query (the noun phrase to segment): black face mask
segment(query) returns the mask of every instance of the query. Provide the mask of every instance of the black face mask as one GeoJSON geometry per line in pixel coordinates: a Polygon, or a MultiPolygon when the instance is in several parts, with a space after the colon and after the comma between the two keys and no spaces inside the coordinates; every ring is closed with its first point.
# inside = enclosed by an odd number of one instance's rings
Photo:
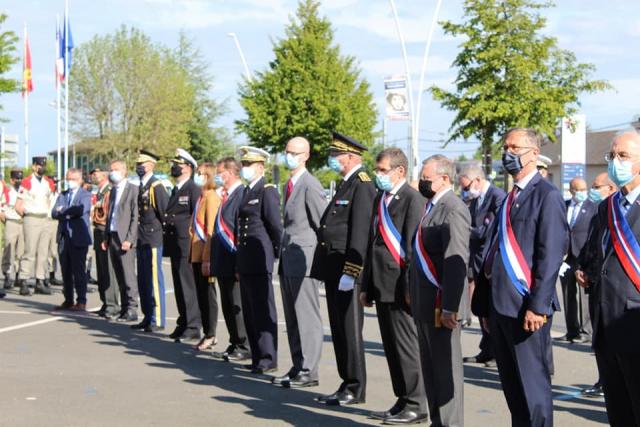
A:
{"type": "Polygon", "coordinates": [[[429,180],[422,180],[422,178],[419,182],[419,191],[425,198],[430,199],[435,195],[435,193],[432,189],[432,184],[433,182],[429,180]]]}
{"type": "Polygon", "coordinates": [[[15,180],[14,184],[13,184],[15,189],[18,190],[21,184],[22,180],[21,179],[19,180],[15,180]]]}
{"type": "Polygon", "coordinates": [[[182,169],[180,165],[176,164],[174,164],[173,166],[172,164],[171,170],[170,172],[172,177],[176,177],[176,178],[182,175],[182,169]]]}
{"type": "Polygon", "coordinates": [[[144,165],[137,165],[136,168],[136,173],[141,179],[146,173],[144,165]]]}
{"type": "Polygon", "coordinates": [[[36,175],[41,176],[42,176],[44,172],[44,168],[40,166],[38,166],[35,171],[36,175]]]}

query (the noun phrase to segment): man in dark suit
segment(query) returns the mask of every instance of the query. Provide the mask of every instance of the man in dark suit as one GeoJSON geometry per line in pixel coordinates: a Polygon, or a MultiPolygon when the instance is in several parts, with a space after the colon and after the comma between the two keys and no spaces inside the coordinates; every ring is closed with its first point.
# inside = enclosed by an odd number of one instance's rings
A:
{"type": "MultiPolygon", "coordinates": [[[[487,241],[489,231],[497,215],[506,195],[504,191],[487,181],[482,166],[472,163],[461,171],[458,179],[461,187],[471,200],[469,208],[471,216],[470,258],[468,271],[469,287],[469,294],[472,294],[477,277],[480,273],[480,269],[482,262],[482,257],[487,241]]],[[[481,322],[482,337],[479,345],[480,351],[476,356],[464,357],[462,362],[469,363],[483,363],[487,366],[495,366],[495,359],[490,337],[481,322]]]]}
{"type": "Polygon", "coordinates": [[[138,281],[141,309],[144,317],[140,323],[132,325],[132,329],[139,329],[149,332],[164,329],[166,322],[166,311],[164,277],[162,271],[162,256],[163,234],[162,223],[168,202],[168,194],[161,182],[154,174],[154,167],[159,158],[149,151],[141,150],[136,161],[136,173],[140,180],[138,196],[138,216],[139,220],[138,233],[138,241],[136,246],[138,281]]]}
{"type": "Polygon", "coordinates": [[[420,357],[416,327],[405,299],[409,284],[409,272],[412,256],[412,239],[421,217],[426,200],[406,182],[408,159],[400,148],[387,148],[378,154],[376,160],[376,185],[380,191],[374,202],[374,213],[372,218],[368,248],[363,274],[360,301],[363,306],[369,307],[375,302],[383,345],[391,377],[394,394],[398,399],[388,411],[370,412],[370,417],[389,423],[412,423],[428,419],[425,390],[420,364],[420,357]]]}
{"type": "Polygon", "coordinates": [[[568,245],[568,227],[564,202],[558,189],[541,177],[536,168],[542,137],[534,129],[516,128],[506,132],[503,144],[503,164],[506,171],[513,177],[515,185],[504,203],[498,220],[494,223],[481,274],[475,290],[472,305],[475,315],[489,318],[489,326],[503,389],[512,417],[512,425],[550,426],[553,422],[553,413],[549,350],[551,343],[550,331],[553,313],[559,309],[555,287],[560,266],[568,245]]]}
{"type": "Polygon", "coordinates": [[[633,130],[622,133],[615,138],[607,155],[609,175],[620,190],[600,203],[594,223],[595,236],[593,240],[599,244],[599,250],[590,251],[592,256],[585,260],[584,280],[590,284],[593,301],[593,345],[604,390],[607,413],[611,426],[621,426],[640,425],[640,340],[636,339],[640,325],[640,276],[638,268],[640,256],[637,239],[640,234],[640,148],[640,134],[633,130]]]}
{"type": "Polygon", "coordinates": [[[467,285],[467,270],[469,257],[470,217],[468,207],[451,191],[455,176],[454,162],[442,155],[434,155],[424,160],[420,176],[419,188],[422,195],[429,200],[424,210],[413,242],[414,246],[411,263],[410,284],[407,301],[410,305],[417,328],[422,370],[432,425],[450,426],[463,424],[463,371],[460,336],[461,330],[458,314],[464,289],[467,285]]]}
{"type": "Polygon", "coordinates": [[[210,261],[211,275],[217,278],[220,294],[221,307],[229,335],[230,343],[225,352],[214,352],[214,357],[228,361],[243,361],[250,358],[242,307],[240,287],[235,271],[237,250],[236,233],[238,210],[243,198],[245,188],[240,179],[241,163],[232,157],[226,157],[217,162],[215,181],[218,186],[222,188],[222,201],[216,217],[214,235],[211,241],[210,261]]]}
{"type": "Polygon", "coordinates": [[[138,294],[135,270],[135,251],[134,247],[137,241],[138,221],[138,210],[137,206],[138,188],[127,180],[126,162],[119,160],[111,161],[109,177],[112,184],[110,198],[110,207],[106,227],[107,232],[106,236],[107,240],[103,244],[103,248],[109,248],[110,257],[120,291],[121,311],[116,321],[121,322],[137,321],[138,294]]]}
{"type": "Polygon", "coordinates": [[[190,340],[200,340],[201,318],[197,298],[195,280],[192,267],[189,262],[189,254],[191,243],[191,237],[189,233],[192,217],[198,200],[201,194],[201,189],[193,181],[193,174],[197,167],[197,163],[189,153],[182,149],[176,149],[176,155],[172,160],[171,175],[175,180],[175,185],[171,193],[164,216],[163,256],[170,257],[175,298],[178,311],[178,316],[176,328],[169,336],[178,343],[181,339],[190,340]]]}
{"type": "Polygon", "coordinates": [[[257,374],[273,372],[277,369],[277,316],[272,281],[273,266],[279,251],[282,235],[282,226],[280,214],[280,198],[276,187],[272,184],[267,184],[264,175],[265,163],[269,157],[269,153],[259,148],[245,146],[238,149],[242,166],[241,176],[248,184],[238,210],[236,233],[237,248],[236,268],[239,278],[244,319],[253,362],[245,367],[257,374]]]}
{"type": "Polygon", "coordinates": [[[586,243],[590,224],[593,217],[596,213],[597,205],[589,199],[586,181],[579,176],[570,181],[570,190],[572,198],[565,202],[567,210],[567,220],[570,232],[569,247],[565,261],[561,269],[560,279],[563,293],[564,313],[566,323],[567,333],[555,340],[566,342],[584,342],[590,340],[591,330],[588,301],[584,288],[578,286],[576,281],[575,272],[578,267],[578,261],[580,253],[586,243]]]}
{"type": "Polygon", "coordinates": [[[320,226],[320,219],[326,207],[327,203],[322,185],[306,168],[306,163],[310,156],[310,145],[308,140],[302,137],[293,137],[287,144],[285,151],[285,163],[291,174],[286,186],[283,209],[284,231],[282,239],[279,268],[281,291],[287,329],[288,340],[293,364],[290,370],[283,376],[274,378],[273,383],[294,388],[316,386],[319,382],[318,372],[324,334],[320,312],[319,289],[320,283],[315,279],[309,277],[314,254],[317,243],[317,232],[320,226]]]}
{"type": "Polygon", "coordinates": [[[89,215],[91,208],[91,193],[83,189],[82,171],[74,168],[69,168],[66,175],[66,190],[60,194],[51,212],[52,218],[58,221],[57,238],[59,257],[63,278],[63,286],[64,302],[57,309],[68,309],[74,311],[86,311],[87,276],[85,271],[87,251],[92,242],[89,229],[89,215]],[[74,305],[74,289],[76,293],[76,302],[74,305]]]}
{"type": "Polygon", "coordinates": [[[346,405],[364,403],[366,392],[366,374],[363,341],[362,342],[363,308],[358,302],[361,271],[364,265],[369,237],[373,203],[376,194],[374,185],[362,166],[362,154],[368,149],[350,137],[334,132],[328,162],[329,167],[342,175],[343,179],[338,185],[335,194],[323,215],[318,235],[318,241],[311,273],[311,277],[324,281],[334,350],[339,374],[343,382],[335,393],[318,397],[317,401],[330,405],[346,405]]]}
{"type": "MultiPolygon", "coordinates": [[[[591,325],[593,331],[594,289],[598,286],[591,282],[597,280],[599,273],[597,270],[601,262],[597,261],[598,257],[601,252],[601,244],[597,242],[599,230],[597,230],[598,221],[596,207],[596,215],[593,216],[590,224],[586,243],[579,254],[578,267],[575,272],[576,281],[580,287],[584,289],[585,293],[588,297],[588,302],[591,325]],[[585,274],[586,270],[590,272],[588,281],[585,274]]],[[[589,191],[589,198],[596,206],[612,194],[616,192],[618,188],[608,175],[606,171],[596,176],[589,191]]],[[[589,397],[604,397],[604,393],[600,374],[597,381],[591,387],[587,387],[582,390],[583,395],[589,397]]]]}

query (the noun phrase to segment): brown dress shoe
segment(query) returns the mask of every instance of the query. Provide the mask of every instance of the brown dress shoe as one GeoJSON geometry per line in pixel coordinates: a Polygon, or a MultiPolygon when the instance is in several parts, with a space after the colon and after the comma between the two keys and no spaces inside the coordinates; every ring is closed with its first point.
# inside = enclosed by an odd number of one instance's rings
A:
{"type": "Polygon", "coordinates": [[[86,304],[74,304],[70,309],[71,311],[78,312],[85,312],[86,310],[86,304]]]}
{"type": "Polygon", "coordinates": [[[57,306],[55,306],[53,310],[57,311],[66,310],[71,310],[74,305],[73,303],[65,301],[61,304],[57,306]]]}

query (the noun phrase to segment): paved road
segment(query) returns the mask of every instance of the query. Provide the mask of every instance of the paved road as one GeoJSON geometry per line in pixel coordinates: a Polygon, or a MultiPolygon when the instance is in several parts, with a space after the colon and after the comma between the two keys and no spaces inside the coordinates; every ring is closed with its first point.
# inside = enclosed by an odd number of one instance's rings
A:
{"type": "MultiPolygon", "coordinates": [[[[51,313],[52,305],[62,302],[61,294],[25,298],[12,291],[0,304],[0,426],[174,426],[256,425],[353,426],[378,424],[366,418],[367,411],[387,409],[394,401],[374,310],[367,310],[364,329],[368,378],[367,403],[356,407],[329,408],[318,405],[313,399],[316,394],[333,392],[339,383],[327,326],[325,333],[320,386],[312,389],[298,390],[279,389],[270,385],[267,377],[255,377],[236,365],[213,360],[209,354],[197,353],[186,343],[177,344],[165,337],[174,327],[176,312],[173,296],[168,294],[170,322],[166,333],[153,335],[132,332],[128,326],[108,322],[93,315],[72,316],[51,313]]],[[[556,370],[554,385],[555,423],[560,426],[586,426],[607,424],[602,399],[584,399],[579,394],[579,388],[593,383],[597,376],[594,357],[587,345],[563,345],[554,347],[556,370]]],[[[467,426],[508,426],[509,417],[496,370],[477,366],[465,366],[465,421],[467,426]]],[[[278,288],[276,290],[280,319],[279,352],[281,372],[289,369],[289,356],[278,288]]],[[[470,356],[476,353],[479,336],[477,325],[463,332],[463,353],[470,356]]],[[[224,349],[228,338],[223,322],[218,327],[219,350],[224,349]]],[[[99,307],[97,293],[91,293],[88,307],[99,307]]],[[[556,319],[555,335],[562,334],[560,319],[556,319]]],[[[171,277],[165,265],[165,277],[171,277]]],[[[322,307],[326,326],[326,308],[322,307]]]]}

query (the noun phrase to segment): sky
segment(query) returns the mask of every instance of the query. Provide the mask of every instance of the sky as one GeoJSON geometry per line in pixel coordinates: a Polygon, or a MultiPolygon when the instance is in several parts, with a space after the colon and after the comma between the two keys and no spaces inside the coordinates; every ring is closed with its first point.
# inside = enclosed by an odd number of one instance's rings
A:
{"type": "MultiPolygon", "coordinates": [[[[227,111],[218,124],[234,132],[233,121],[244,116],[238,103],[237,88],[243,74],[243,66],[233,41],[227,34],[236,32],[250,70],[265,70],[273,56],[272,43],[284,36],[284,30],[298,2],[290,0],[70,0],[70,17],[76,47],[97,34],[108,34],[124,24],[141,29],[155,41],[171,46],[176,46],[179,30],[185,30],[202,52],[214,77],[213,97],[224,102],[227,111]]],[[[581,97],[581,113],[586,114],[590,129],[624,127],[640,113],[640,57],[637,53],[640,42],[640,2],[624,0],[556,0],[557,6],[543,12],[548,19],[546,33],[557,38],[560,47],[575,52],[579,61],[596,64],[595,78],[608,80],[616,90],[581,97]]],[[[332,23],[342,53],[356,57],[363,75],[371,85],[380,119],[376,129],[382,130],[384,110],[384,77],[404,73],[400,42],[388,0],[323,0],[320,10],[332,23]]],[[[22,37],[24,23],[28,26],[32,57],[34,90],[29,99],[30,155],[42,154],[56,148],[56,115],[51,103],[55,100],[54,53],[56,15],[64,12],[64,0],[2,0],[0,10],[10,16],[1,30],[13,30],[22,37]]],[[[406,42],[410,69],[416,98],[425,43],[437,0],[396,0],[402,32],[406,42]]],[[[476,145],[462,142],[450,144],[443,151],[441,142],[448,138],[453,113],[445,110],[427,94],[423,97],[420,125],[420,158],[442,151],[452,156],[473,154],[476,145]]],[[[424,86],[435,85],[451,88],[457,72],[451,66],[461,40],[445,35],[439,25],[435,30],[424,86]]],[[[18,134],[23,141],[24,106],[20,94],[0,95],[0,104],[5,108],[0,113],[7,134],[18,134]]],[[[387,122],[386,143],[407,148],[408,122],[387,122]]],[[[462,0],[444,0],[438,19],[459,22],[463,19],[462,0]]],[[[20,80],[22,66],[19,62],[7,76],[20,80]]],[[[244,135],[236,134],[234,138],[237,143],[247,142],[244,135]]],[[[24,161],[21,147],[20,162],[24,161]]]]}

